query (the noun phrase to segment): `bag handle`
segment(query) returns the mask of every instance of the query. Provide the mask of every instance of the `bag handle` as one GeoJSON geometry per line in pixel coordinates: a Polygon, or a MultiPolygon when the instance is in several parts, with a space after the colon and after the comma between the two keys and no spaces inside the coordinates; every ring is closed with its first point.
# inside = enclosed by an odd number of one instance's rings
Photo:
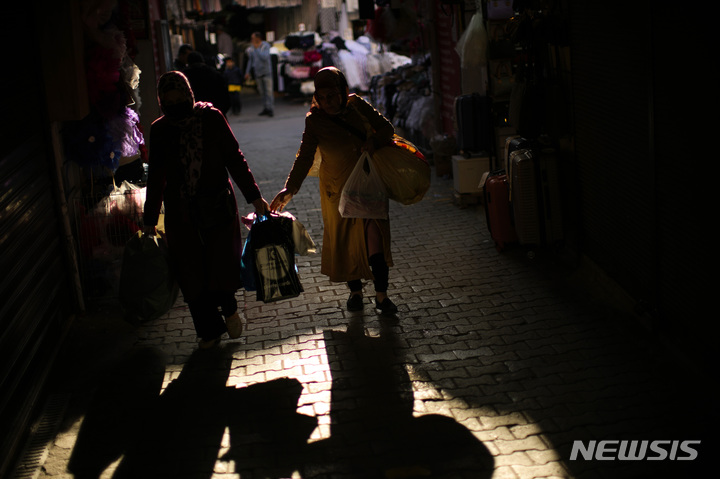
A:
{"type": "Polygon", "coordinates": [[[340,126],[346,129],[355,135],[363,141],[363,144],[367,139],[366,134],[334,115],[329,115],[330,119],[335,123],[340,126]]]}

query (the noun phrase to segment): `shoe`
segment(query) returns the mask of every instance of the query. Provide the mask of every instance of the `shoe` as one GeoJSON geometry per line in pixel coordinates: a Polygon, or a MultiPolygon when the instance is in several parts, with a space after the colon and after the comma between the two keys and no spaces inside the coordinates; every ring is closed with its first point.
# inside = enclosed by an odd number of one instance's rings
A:
{"type": "Polygon", "coordinates": [[[228,332],[230,338],[235,339],[239,338],[242,334],[243,330],[243,322],[242,318],[239,313],[235,312],[231,317],[226,318],[226,325],[228,332]]]}
{"type": "Polygon", "coordinates": [[[396,305],[388,298],[386,297],[382,302],[378,303],[377,300],[375,306],[377,310],[381,312],[381,314],[388,315],[393,315],[397,313],[398,309],[396,305]]]}
{"type": "Polygon", "coordinates": [[[364,309],[363,295],[358,294],[351,294],[347,302],[347,311],[360,311],[364,309]]]}
{"type": "Polygon", "coordinates": [[[258,115],[259,116],[270,115],[270,112],[266,109],[262,110],[258,115]]]}
{"type": "Polygon", "coordinates": [[[274,115],[273,111],[268,111],[267,114],[267,116],[271,117],[275,116],[274,115]]]}
{"type": "Polygon", "coordinates": [[[219,345],[221,341],[221,337],[219,335],[218,337],[210,340],[203,340],[201,339],[198,344],[199,348],[205,350],[207,350],[215,348],[219,345]]]}

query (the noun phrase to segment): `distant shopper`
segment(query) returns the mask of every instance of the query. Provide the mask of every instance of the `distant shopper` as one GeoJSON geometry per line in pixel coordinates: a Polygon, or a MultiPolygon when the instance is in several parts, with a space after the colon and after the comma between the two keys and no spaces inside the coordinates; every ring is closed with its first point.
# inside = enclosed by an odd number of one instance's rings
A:
{"type": "Polygon", "coordinates": [[[228,85],[228,90],[230,98],[230,107],[232,115],[238,115],[241,113],[242,105],[240,92],[241,92],[243,81],[243,76],[241,71],[232,57],[227,57],[225,61],[223,73],[228,85]]]}
{"type": "Polygon", "coordinates": [[[271,204],[272,211],[281,211],[297,192],[313,165],[316,151],[320,150],[322,158],[319,171],[323,225],[323,243],[321,263],[321,272],[334,282],[347,282],[350,292],[347,304],[348,311],[359,311],[364,308],[362,280],[374,280],[376,309],[383,314],[394,315],[398,309],[387,295],[389,272],[392,261],[390,249],[390,227],[388,219],[343,218],[338,210],[342,190],[363,151],[371,154],[378,148],[389,143],[394,135],[394,127],[388,120],[361,97],[350,93],[344,73],[333,67],[327,67],[320,70],[314,78],[315,91],[312,106],[306,117],[301,143],[284,188],[276,195],[271,204]]]}
{"type": "Polygon", "coordinates": [[[210,104],[195,101],[190,85],[183,73],[172,71],[161,76],[158,83],[158,99],[163,116],[154,121],[151,127],[146,201],[144,211],[144,234],[154,234],[162,204],[165,209],[164,228],[172,265],[185,301],[189,308],[201,348],[217,346],[226,330],[232,338],[240,337],[243,327],[234,293],[242,286],[240,263],[241,255],[241,224],[231,177],[247,202],[252,204],[257,214],[264,213],[270,208],[262,195],[237,141],[224,116],[210,104]]]}
{"type": "Polygon", "coordinates": [[[251,45],[248,49],[248,61],[245,73],[246,80],[253,77],[257,84],[258,90],[263,98],[263,110],[258,114],[261,116],[266,115],[272,117],[274,114],[274,90],[272,64],[270,48],[270,44],[265,40],[260,32],[256,32],[251,35],[251,45]]]}
{"type": "Polygon", "coordinates": [[[227,57],[232,57],[234,53],[234,46],[232,38],[225,30],[225,27],[221,25],[217,25],[216,27],[217,43],[218,53],[227,57]]]}
{"type": "Polygon", "coordinates": [[[187,67],[188,63],[188,56],[193,50],[192,46],[188,44],[184,44],[179,47],[177,56],[174,61],[173,65],[173,69],[177,71],[182,71],[187,67]]]}
{"type": "Polygon", "coordinates": [[[191,52],[188,56],[188,66],[182,71],[185,75],[190,83],[197,101],[210,102],[224,114],[227,114],[230,108],[230,98],[226,80],[222,74],[213,66],[206,63],[204,57],[198,52],[191,52]]]}

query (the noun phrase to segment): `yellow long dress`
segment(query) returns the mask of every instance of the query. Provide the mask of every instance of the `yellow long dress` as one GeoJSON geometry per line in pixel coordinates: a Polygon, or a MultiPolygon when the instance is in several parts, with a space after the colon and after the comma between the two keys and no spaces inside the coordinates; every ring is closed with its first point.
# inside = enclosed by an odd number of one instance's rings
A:
{"type": "MultiPolygon", "coordinates": [[[[307,115],[301,144],[285,186],[290,190],[299,189],[313,164],[316,149],[319,148],[322,158],[318,175],[321,198],[321,207],[324,225],[321,262],[321,272],[334,282],[343,282],[360,279],[371,280],[373,276],[368,261],[365,233],[365,221],[375,221],[379,227],[382,235],[384,255],[388,266],[393,266],[390,248],[390,220],[370,220],[343,218],[338,211],[340,194],[361,153],[362,140],[348,129],[336,123],[328,114],[314,107],[307,115]]],[[[378,146],[388,144],[394,133],[394,128],[390,122],[361,97],[351,94],[347,106],[337,117],[346,123],[364,132],[378,146]]]]}

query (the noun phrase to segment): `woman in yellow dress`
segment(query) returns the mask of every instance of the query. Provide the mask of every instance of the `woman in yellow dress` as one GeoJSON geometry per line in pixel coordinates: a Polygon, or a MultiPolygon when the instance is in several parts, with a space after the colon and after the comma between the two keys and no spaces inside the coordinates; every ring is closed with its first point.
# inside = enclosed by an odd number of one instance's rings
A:
{"type": "Polygon", "coordinates": [[[387,295],[389,272],[392,262],[390,247],[390,227],[388,219],[342,218],[338,209],[342,189],[363,151],[373,154],[376,149],[389,143],[394,133],[394,127],[387,119],[362,98],[350,93],[344,74],[334,66],[320,69],[314,79],[315,90],[312,107],[306,117],[302,141],[284,188],[276,195],[270,206],[273,211],[281,211],[298,191],[314,163],[315,153],[319,149],[322,159],[318,173],[324,229],[321,263],[321,272],[334,282],[346,282],[351,292],[346,307],[351,311],[363,310],[363,280],[372,280],[374,284],[376,309],[383,314],[391,315],[397,313],[397,308],[387,295]]]}

